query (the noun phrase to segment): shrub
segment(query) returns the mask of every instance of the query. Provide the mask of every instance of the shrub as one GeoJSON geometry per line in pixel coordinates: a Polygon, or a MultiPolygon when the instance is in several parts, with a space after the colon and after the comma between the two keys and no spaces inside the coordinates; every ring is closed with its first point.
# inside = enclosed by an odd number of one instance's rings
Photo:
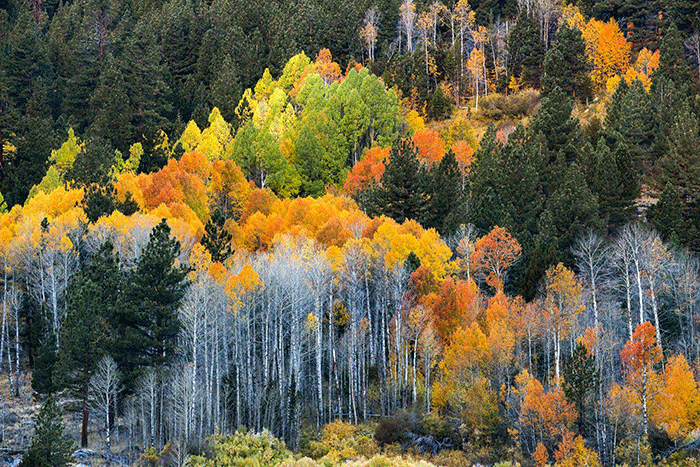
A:
{"type": "Polygon", "coordinates": [[[273,436],[266,430],[259,434],[252,434],[241,431],[237,431],[234,435],[217,435],[210,438],[214,454],[213,458],[208,458],[201,456],[194,456],[190,458],[188,465],[192,467],[209,467],[225,465],[239,467],[249,466],[262,467],[269,467],[276,466],[291,457],[291,452],[287,450],[284,441],[279,440],[273,436]]]}
{"type": "Polygon", "coordinates": [[[393,443],[398,443],[402,441],[407,431],[408,431],[402,421],[395,417],[388,417],[380,419],[377,425],[374,435],[375,440],[382,446],[393,443]]]}

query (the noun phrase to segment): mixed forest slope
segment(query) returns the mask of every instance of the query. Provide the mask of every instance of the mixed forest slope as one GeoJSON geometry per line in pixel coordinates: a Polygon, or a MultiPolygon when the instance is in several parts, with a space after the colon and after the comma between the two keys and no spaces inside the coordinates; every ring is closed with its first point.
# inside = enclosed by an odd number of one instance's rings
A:
{"type": "MultiPolygon", "coordinates": [[[[681,458],[696,451],[700,421],[700,388],[697,383],[700,222],[700,149],[697,10],[686,4],[643,5],[456,2],[452,4],[267,3],[222,1],[115,2],[10,2],[0,12],[1,179],[0,260],[3,266],[0,370],[8,385],[4,397],[11,406],[57,394],[75,411],[68,427],[78,444],[152,463],[184,464],[202,465],[261,449],[273,465],[297,462],[273,438],[237,432],[269,430],[294,450],[326,462],[390,452],[429,436],[456,451],[434,463],[517,461],[530,464],[605,464],[681,458]]],[[[36,432],[56,431],[54,398],[47,399],[36,432]]],[[[33,458],[42,437],[35,434],[27,459],[33,458]]],[[[31,442],[27,435],[14,437],[22,450],[31,442]]],[[[376,456],[371,465],[391,462],[376,456]]]]}

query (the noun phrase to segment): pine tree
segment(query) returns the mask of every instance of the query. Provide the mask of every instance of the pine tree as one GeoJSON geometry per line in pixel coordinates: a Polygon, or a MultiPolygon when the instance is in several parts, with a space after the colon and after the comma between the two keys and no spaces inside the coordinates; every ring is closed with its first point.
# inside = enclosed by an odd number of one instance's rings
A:
{"type": "Polygon", "coordinates": [[[669,180],[666,184],[663,191],[660,196],[658,202],[650,207],[647,212],[647,218],[651,226],[660,233],[665,242],[670,242],[679,243],[684,236],[683,219],[685,207],[677,190],[669,180]]]}
{"type": "Polygon", "coordinates": [[[659,49],[660,53],[659,66],[654,73],[652,77],[654,81],[662,79],[672,81],[679,88],[686,86],[692,86],[692,80],[689,66],[685,56],[685,51],[682,38],[675,24],[672,23],[664,32],[662,41],[659,49]]]}
{"type": "Polygon", "coordinates": [[[534,88],[539,88],[540,84],[540,79],[545,53],[545,48],[541,38],[540,30],[538,22],[533,14],[528,14],[523,10],[519,16],[515,25],[508,36],[507,45],[508,52],[512,58],[512,73],[514,77],[521,80],[523,85],[534,88]]]}
{"type": "Polygon", "coordinates": [[[45,337],[34,363],[35,363],[32,374],[32,387],[38,394],[50,395],[57,391],[58,387],[56,380],[56,365],[58,360],[57,353],[58,349],[56,336],[53,332],[49,332],[45,337]]]}
{"type": "Polygon", "coordinates": [[[570,249],[578,235],[587,229],[599,227],[598,210],[598,203],[596,198],[589,188],[578,165],[574,162],[567,169],[559,188],[547,199],[547,209],[551,212],[553,223],[556,229],[556,235],[559,241],[558,249],[565,264],[572,264],[570,249]]]}
{"type": "Polygon", "coordinates": [[[190,269],[184,265],[175,265],[180,252],[180,242],[170,236],[170,229],[164,218],[152,231],[147,244],[126,282],[123,297],[123,303],[112,314],[110,321],[116,333],[112,345],[112,354],[119,365],[126,382],[133,383],[135,377],[143,367],[154,366],[161,369],[173,359],[177,348],[177,340],[180,324],[177,313],[178,307],[188,285],[186,277],[190,269]]]}
{"type": "Polygon", "coordinates": [[[201,242],[210,254],[213,261],[224,263],[233,253],[232,234],[225,230],[224,225],[226,220],[217,207],[212,214],[210,219],[205,226],[205,233],[202,238],[201,242]]]}
{"type": "Polygon", "coordinates": [[[540,107],[532,122],[531,129],[534,133],[541,132],[544,136],[551,155],[555,157],[561,152],[567,162],[573,161],[579,150],[581,129],[578,119],[572,116],[573,105],[571,100],[561,88],[555,86],[542,100],[540,107]]]}
{"type": "Polygon", "coordinates": [[[49,397],[43,405],[38,415],[35,425],[35,432],[30,445],[20,464],[20,467],[67,467],[71,459],[73,444],[72,440],[65,438],[63,433],[64,429],[61,409],[53,397],[49,397]]]}
{"type": "Polygon", "coordinates": [[[567,22],[563,22],[558,31],[552,46],[545,55],[543,66],[544,72],[542,79],[542,92],[544,96],[548,95],[555,87],[559,87],[567,96],[572,96],[584,102],[591,95],[592,85],[587,73],[589,67],[585,55],[585,43],[582,37],[581,31],[577,28],[569,26],[567,22]]]}
{"type": "Polygon", "coordinates": [[[381,185],[370,189],[365,207],[370,215],[385,215],[401,223],[408,219],[413,219],[423,223],[425,214],[425,207],[427,202],[426,183],[427,176],[417,157],[417,150],[410,140],[403,140],[400,144],[393,146],[390,155],[389,161],[380,181],[381,185]]]}
{"type": "Polygon", "coordinates": [[[62,386],[69,388],[75,397],[79,397],[82,402],[82,422],[81,447],[87,447],[88,439],[88,405],[89,383],[99,361],[108,348],[109,337],[108,318],[119,309],[120,298],[124,288],[122,274],[111,242],[105,242],[85,265],[72,284],[67,297],[67,310],[61,328],[61,347],[59,353],[59,379],[62,386]]]}
{"type": "Polygon", "coordinates": [[[430,188],[430,195],[427,210],[425,217],[426,221],[424,227],[428,228],[433,227],[443,236],[453,234],[458,227],[466,222],[466,204],[465,195],[461,188],[461,174],[454,153],[450,150],[445,154],[440,162],[433,167],[431,175],[432,182],[430,188]]]}
{"type": "Polygon", "coordinates": [[[595,367],[595,356],[590,354],[583,343],[577,342],[572,354],[565,364],[563,370],[563,388],[566,399],[576,406],[578,417],[577,423],[580,434],[585,435],[585,426],[588,401],[591,394],[598,385],[600,381],[600,376],[595,367]]]}

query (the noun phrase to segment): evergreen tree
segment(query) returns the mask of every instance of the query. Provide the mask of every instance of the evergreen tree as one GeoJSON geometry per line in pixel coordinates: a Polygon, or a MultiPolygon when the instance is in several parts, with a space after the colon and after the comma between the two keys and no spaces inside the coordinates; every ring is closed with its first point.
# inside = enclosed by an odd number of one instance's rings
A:
{"type": "Polygon", "coordinates": [[[217,207],[212,214],[205,227],[205,232],[202,237],[201,242],[210,254],[213,261],[224,263],[233,253],[232,234],[225,230],[224,225],[226,220],[217,207]]]}
{"type": "Polygon", "coordinates": [[[675,188],[670,181],[666,183],[657,203],[649,207],[646,216],[651,226],[660,233],[665,242],[679,243],[684,236],[685,238],[683,226],[685,206],[676,188],[675,188]]]}
{"type": "Polygon", "coordinates": [[[527,268],[522,274],[519,279],[519,293],[525,301],[532,301],[537,295],[539,291],[542,278],[550,267],[558,264],[560,260],[556,250],[555,243],[551,242],[545,244],[539,241],[534,250],[530,254],[526,253],[529,257],[529,261],[527,261],[527,268]]]}
{"type": "Polygon", "coordinates": [[[649,167],[650,159],[649,153],[652,142],[651,128],[652,124],[648,102],[648,96],[643,85],[639,80],[635,80],[632,84],[618,87],[612,102],[612,112],[607,115],[605,121],[605,133],[608,145],[612,148],[617,147],[620,143],[625,143],[629,151],[636,171],[641,172],[649,167]]]}
{"type": "Polygon", "coordinates": [[[541,132],[544,136],[551,155],[556,158],[561,151],[567,162],[573,161],[577,154],[580,143],[580,124],[577,118],[571,116],[573,108],[571,100],[561,88],[555,86],[542,100],[540,107],[531,124],[531,129],[534,133],[541,132]]]}
{"type": "Polygon", "coordinates": [[[53,397],[49,397],[43,405],[38,415],[35,425],[35,431],[30,445],[20,464],[20,467],[67,467],[71,461],[73,446],[73,441],[63,436],[64,429],[61,409],[53,397]]]}
{"type": "Polygon", "coordinates": [[[522,85],[534,88],[539,88],[545,52],[545,48],[541,38],[540,30],[538,22],[532,13],[529,14],[522,10],[515,24],[508,37],[507,44],[507,49],[512,59],[512,75],[517,79],[521,79],[522,85]]]}
{"type": "Polygon", "coordinates": [[[559,87],[566,95],[584,101],[591,96],[592,86],[587,73],[589,68],[585,54],[585,44],[581,32],[578,28],[569,26],[566,21],[559,28],[551,47],[545,55],[543,66],[544,74],[542,78],[542,92],[544,96],[548,95],[555,87],[559,87]]]}
{"type": "Polygon", "coordinates": [[[78,153],[71,168],[65,173],[65,180],[74,182],[78,186],[85,187],[95,183],[100,184],[106,183],[109,179],[109,173],[115,161],[115,151],[110,142],[99,137],[94,137],[86,141],[84,150],[78,153]]]}
{"type": "Polygon", "coordinates": [[[410,140],[403,140],[400,144],[394,145],[391,150],[388,163],[378,186],[370,188],[365,207],[369,215],[385,215],[401,223],[408,219],[413,219],[423,223],[427,201],[427,176],[417,157],[417,151],[413,144],[410,140]]]}
{"type": "Polygon", "coordinates": [[[595,356],[587,350],[584,344],[579,341],[576,345],[571,356],[564,365],[563,372],[563,388],[566,399],[575,406],[578,416],[577,422],[579,434],[585,436],[586,415],[589,411],[589,399],[600,382],[599,372],[595,367],[595,356]]]}
{"type": "Polygon", "coordinates": [[[126,86],[124,77],[113,59],[105,68],[99,78],[97,86],[90,99],[91,124],[88,130],[88,136],[97,137],[108,141],[119,150],[123,152],[127,151],[133,139],[132,115],[129,98],[126,93],[126,86]]]}
{"type": "Polygon", "coordinates": [[[111,346],[111,353],[119,365],[127,385],[133,384],[136,375],[146,366],[154,366],[161,369],[173,359],[177,348],[177,338],[180,328],[180,324],[177,313],[178,307],[188,285],[186,278],[189,268],[183,265],[175,265],[180,252],[180,243],[170,236],[170,229],[164,218],[151,232],[149,239],[133,271],[128,276],[124,290],[122,304],[111,314],[110,323],[115,333],[111,346]]]}
{"type": "Polygon", "coordinates": [[[659,61],[659,66],[652,76],[652,80],[657,81],[661,79],[673,82],[679,88],[686,86],[692,87],[692,82],[689,65],[686,59],[684,46],[682,37],[675,24],[672,23],[664,32],[662,41],[659,50],[660,54],[659,61]]]}
{"type": "Polygon", "coordinates": [[[570,249],[577,237],[588,228],[599,228],[598,209],[598,201],[587,185],[580,168],[574,161],[567,169],[559,188],[547,199],[547,209],[551,212],[553,224],[556,230],[556,236],[558,240],[558,250],[565,264],[572,265],[570,249]]]}
{"type": "Polygon", "coordinates": [[[85,190],[82,202],[83,211],[84,210],[89,222],[94,223],[101,217],[110,215],[115,210],[115,203],[114,188],[112,183],[108,182],[107,184],[103,185],[96,183],[89,185],[85,190]]]}
{"type": "Polygon", "coordinates": [[[113,250],[113,245],[109,241],[104,243],[83,267],[72,283],[67,296],[67,310],[61,326],[61,347],[59,353],[59,377],[61,385],[70,389],[72,394],[82,401],[82,420],[81,447],[87,447],[88,439],[88,406],[89,384],[99,361],[108,348],[109,334],[108,322],[110,318],[120,307],[120,299],[124,289],[122,274],[113,250]]]}
{"type": "Polygon", "coordinates": [[[45,395],[50,395],[56,392],[58,388],[56,380],[56,366],[58,359],[58,351],[56,335],[50,331],[45,337],[40,348],[34,363],[35,363],[32,374],[32,379],[31,383],[32,387],[37,393],[45,395]]]}
{"type": "Polygon", "coordinates": [[[424,227],[429,228],[435,228],[443,236],[449,235],[455,232],[459,225],[466,223],[466,199],[461,187],[461,174],[454,153],[450,150],[445,154],[440,162],[433,167],[430,176],[431,180],[430,191],[424,227]]]}
{"type": "Polygon", "coordinates": [[[598,198],[599,216],[602,224],[607,226],[608,231],[614,231],[626,223],[631,217],[634,200],[638,194],[638,189],[631,188],[637,185],[637,177],[631,166],[631,160],[624,144],[619,145],[614,155],[609,149],[604,140],[600,139],[594,155],[594,165],[591,172],[591,176],[588,180],[589,185],[598,198]]]}

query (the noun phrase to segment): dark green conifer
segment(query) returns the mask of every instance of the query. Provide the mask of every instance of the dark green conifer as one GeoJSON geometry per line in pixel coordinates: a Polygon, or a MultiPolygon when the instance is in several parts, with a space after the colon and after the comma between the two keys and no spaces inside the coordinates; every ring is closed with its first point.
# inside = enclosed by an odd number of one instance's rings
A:
{"type": "Polygon", "coordinates": [[[67,387],[73,395],[82,401],[82,422],[81,447],[87,447],[88,439],[88,406],[89,384],[99,361],[108,349],[111,336],[108,324],[111,317],[120,307],[121,297],[124,290],[124,283],[118,260],[115,255],[110,241],[104,243],[90,259],[85,262],[81,272],[76,275],[67,295],[67,310],[61,326],[61,347],[59,353],[59,381],[62,387],[67,387]]]}
{"type": "Polygon", "coordinates": [[[56,374],[56,366],[58,359],[58,349],[56,336],[54,332],[50,331],[44,338],[34,363],[31,385],[34,390],[39,394],[48,395],[55,393],[58,389],[56,374]]]}
{"type": "Polygon", "coordinates": [[[73,441],[64,436],[64,427],[62,419],[62,411],[53,397],[49,397],[40,410],[36,421],[32,441],[21,461],[20,467],[67,467],[71,460],[73,449],[73,441]]]}
{"type": "Polygon", "coordinates": [[[544,72],[542,79],[542,92],[544,96],[548,95],[555,87],[559,87],[566,95],[584,101],[591,95],[592,87],[587,73],[589,68],[585,54],[585,43],[578,28],[570,27],[567,22],[563,22],[558,31],[551,47],[545,55],[543,66],[544,72]]]}
{"type": "Polygon", "coordinates": [[[164,218],[151,232],[149,239],[134,269],[127,278],[121,305],[112,313],[110,320],[114,335],[110,352],[120,366],[125,381],[131,386],[143,367],[151,366],[161,369],[173,359],[177,348],[177,338],[180,328],[180,324],[177,312],[181,300],[188,285],[186,278],[189,268],[183,265],[175,265],[180,252],[180,243],[170,236],[170,229],[164,218]]]}
{"type": "Polygon", "coordinates": [[[535,88],[539,88],[545,52],[545,48],[541,38],[540,30],[538,22],[533,14],[528,14],[523,9],[508,37],[507,44],[507,48],[512,60],[512,73],[515,78],[521,80],[524,86],[535,88]]]}
{"type": "Polygon", "coordinates": [[[595,390],[600,382],[600,376],[595,364],[595,355],[589,352],[583,343],[577,342],[572,354],[564,365],[563,372],[563,389],[566,399],[575,406],[578,415],[577,424],[579,434],[585,436],[586,419],[589,418],[585,415],[590,412],[590,402],[595,390]]]}
{"type": "Polygon", "coordinates": [[[417,151],[411,140],[403,140],[402,142],[392,147],[385,171],[381,178],[381,185],[369,190],[366,208],[369,215],[385,215],[401,223],[408,219],[413,219],[423,223],[428,199],[427,191],[427,176],[417,157],[417,151]]]}
{"type": "Polygon", "coordinates": [[[212,214],[205,227],[205,232],[201,240],[201,242],[210,254],[213,261],[224,263],[233,253],[232,234],[225,230],[224,225],[226,220],[217,207],[212,214]]]}

